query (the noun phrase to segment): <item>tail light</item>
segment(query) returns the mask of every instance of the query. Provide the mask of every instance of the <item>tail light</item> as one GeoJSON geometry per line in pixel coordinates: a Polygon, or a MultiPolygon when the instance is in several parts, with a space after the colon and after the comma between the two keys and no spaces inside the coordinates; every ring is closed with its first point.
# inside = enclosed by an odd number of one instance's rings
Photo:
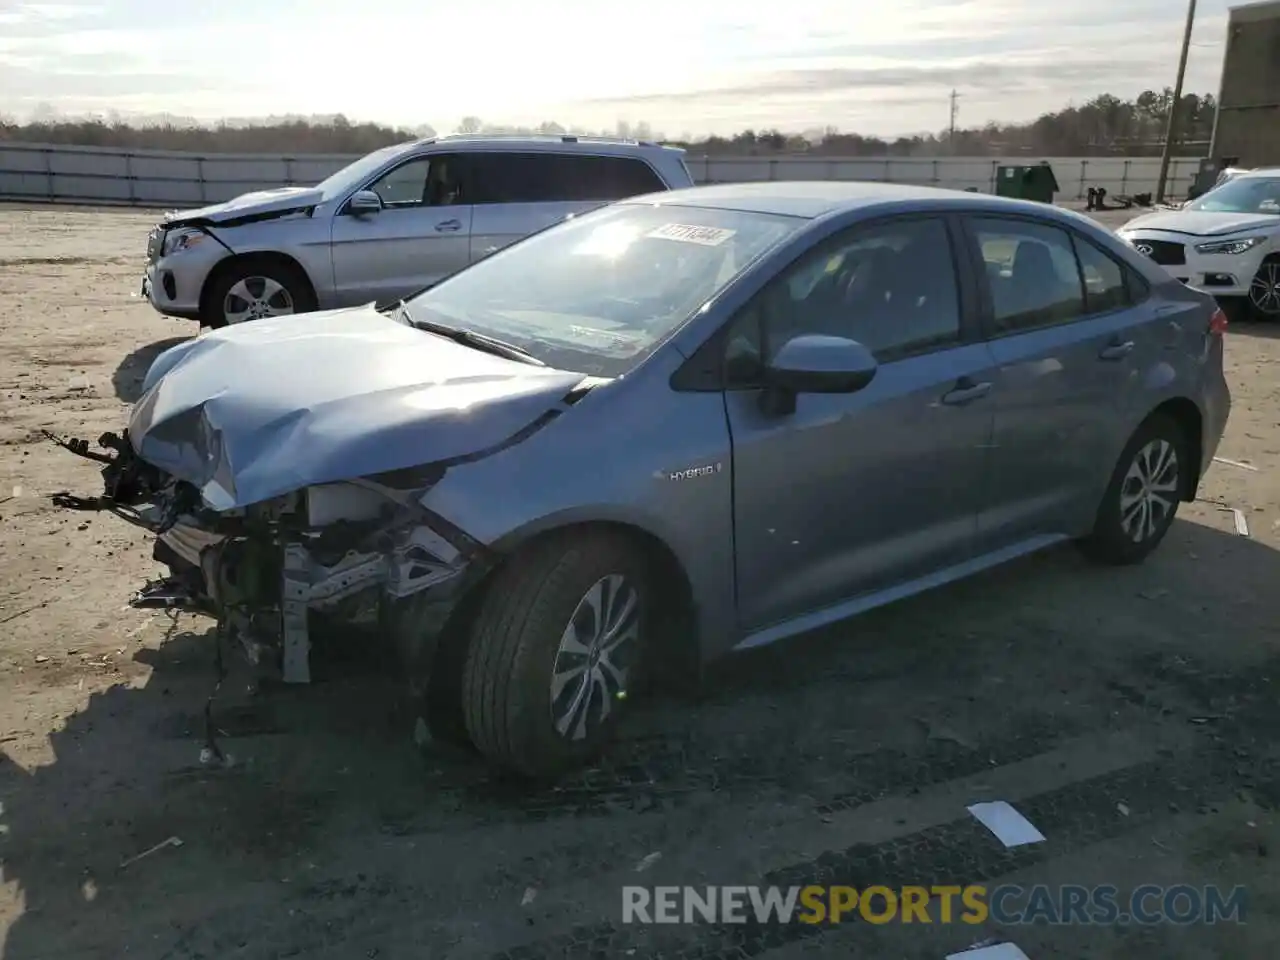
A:
{"type": "Polygon", "coordinates": [[[1228,319],[1224,310],[1220,307],[1215,310],[1210,320],[1209,325],[1209,333],[1213,335],[1221,335],[1225,334],[1228,324],[1228,319]]]}

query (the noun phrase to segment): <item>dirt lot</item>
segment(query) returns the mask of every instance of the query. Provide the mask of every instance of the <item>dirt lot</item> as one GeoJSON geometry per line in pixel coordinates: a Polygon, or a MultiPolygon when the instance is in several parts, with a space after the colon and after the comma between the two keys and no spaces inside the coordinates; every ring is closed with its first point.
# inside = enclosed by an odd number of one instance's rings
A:
{"type": "Polygon", "coordinates": [[[1280,675],[1280,329],[1235,325],[1227,348],[1235,408],[1220,455],[1255,465],[1256,471],[1217,463],[1156,556],[1139,569],[1096,570],[1065,548],[716,668],[703,698],[670,698],[642,709],[607,764],[548,791],[511,786],[456,758],[421,758],[411,743],[395,680],[369,669],[289,693],[253,693],[237,667],[216,715],[235,763],[225,770],[200,766],[201,709],[214,680],[207,622],[127,609],[129,592],[155,570],[145,538],[117,519],[55,509],[50,493],[99,490],[95,469],[41,441],[42,428],[88,436],[119,426],[151,356],[192,332],[190,325],[160,318],[135,296],[149,214],[0,207],[0,764],[0,939],[7,960],[101,958],[706,957],[887,956],[935,960],[987,937],[1013,940],[1031,957],[1183,959],[1280,957],[1280,816],[1280,707],[1271,678],[1280,675]],[[620,923],[622,884],[793,883],[854,883],[1246,884],[1247,925],[997,928],[993,925],[631,926],[620,923]],[[1012,801],[1048,839],[1008,851],[966,814],[966,804],[990,798],[1012,801]],[[1238,536],[1225,504],[1244,510],[1250,536],[1238,536]]]}

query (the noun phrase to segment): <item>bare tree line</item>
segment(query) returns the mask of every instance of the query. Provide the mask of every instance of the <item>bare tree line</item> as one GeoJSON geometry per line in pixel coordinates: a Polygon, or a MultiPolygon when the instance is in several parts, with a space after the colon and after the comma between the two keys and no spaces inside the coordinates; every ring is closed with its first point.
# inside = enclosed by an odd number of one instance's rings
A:
{"type": "MultiPolygon", "coordinates": [[[[745,130],[733,136],[672,140],[654,132],[647,123],[620,123],[607,134],[676,143],[689,149],[692,155],[762,156],[801,153],[834,156],[896,156],[903,157],[1033,155],[1048,156],[1159,155],[1173,93],[1167,88],[1162,91],[1147,90],[1131,101],[1104,93],[1083,104],[1044,114],[1031,123],[997,124],[926,134],[888,139],[840,131],[836,127],[789,133],[776,130],[745,130]]],[[[173,117],[142,123],[115,117],[70,120],[46,112],[26,124],[0,119],[0,140],[72,145],[175,150],[207,153],[362,154],[386,145],[435,134],[429,124],[411,128],[354,122],[343,116],[230,121],[211,126],[173,117]]],[[[1183,96],[1176,147],[1184,155],[1203,155],[1211,133],[1216,105],[1212,95],[1183,96]]],[[[491,125],[469,116],[458,125],[460,133],[593,134],[605,133],[548,122],[530,128],[491,125]]]]}

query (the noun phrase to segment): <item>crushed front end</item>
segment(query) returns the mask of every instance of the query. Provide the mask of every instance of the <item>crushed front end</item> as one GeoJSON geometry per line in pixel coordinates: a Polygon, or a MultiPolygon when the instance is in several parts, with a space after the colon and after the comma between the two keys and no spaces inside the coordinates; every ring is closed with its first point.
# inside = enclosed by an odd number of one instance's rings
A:
{"type": "Polygon", "coordinates": [[[107,510],[156,534],[154,558],[168,568],[169,575],[144,587],[132,600],[134,606],[179,609],[215,617],[222,637],[240,644],[251,661],[279,675],[285,683],[310,683],[313,629],[321,621],[348,627],[372,627],[389,636],[410,667],[428,667],[439,629],[463,593],[488,566],[483,547],[417,502],[434,480],[428,468],[388,483],[386,477],[315,485],[237,510],[210,510],[194,485],[167,474],[138,457],[126,435],[100,437],[101,454],[84,441],[54,439],[64,448],[102,464],[104,495],[91,501],[63,494],[54,501],[75,509],[107,510]]]}

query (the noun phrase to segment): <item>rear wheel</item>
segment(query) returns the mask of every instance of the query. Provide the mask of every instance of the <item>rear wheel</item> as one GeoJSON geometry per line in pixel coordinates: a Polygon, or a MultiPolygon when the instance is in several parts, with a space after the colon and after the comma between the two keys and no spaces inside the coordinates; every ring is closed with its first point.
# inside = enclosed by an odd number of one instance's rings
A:
{"type": "Polygon", "coordinates": [[[1139,563],[1155,549],[1167,533],[1174,519],[1192,468],[1187,459],[1184,432],[1176,421],[1162,414],[1156,414],[1147,420],[1132,437],[1118,461],[1098,511],[1093,532],[1080,544],[1088,556],[1100,562],[1119,565],[1139,563]]]}
{"type": "Polygon", "coordinates": [[[489,760],[528,777],[552,776],[587,761],[610,740],[639,667],[650,610],[647,571],[642,556],[623,539],[609,534],[591,533],[551,539],[514,560],[495,580],[475,621],[462,678],[462,707],[471,741],[489,760]]]}
{"type": "Polygon", "coordinates": [[[202,326],[217,329],[232,324],[269,317],[284,316],[314,310],[316,306],[314,294],[307,279],[297,268],[279,260],[246,260],[232,266],[212,281],[205,298],[201,319],[202,326]]]}

